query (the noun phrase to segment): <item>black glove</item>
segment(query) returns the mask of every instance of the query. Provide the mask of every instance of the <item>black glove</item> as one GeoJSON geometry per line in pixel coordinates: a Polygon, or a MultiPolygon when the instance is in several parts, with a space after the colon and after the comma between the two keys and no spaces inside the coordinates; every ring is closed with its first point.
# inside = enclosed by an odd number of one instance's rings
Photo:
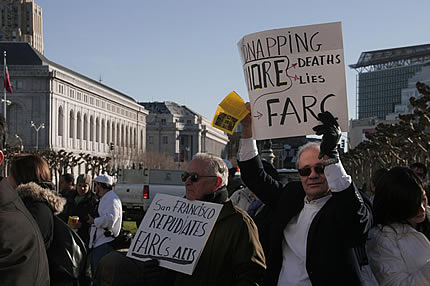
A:
{"type": "Polygon", "coordinates": [[[313,129],[317,135],[322,135],[322,141],[320,145],[320,152],[318,158],[321,159],[325,155],[331,158],[334,158],[338,156],[337,145],[341,136],[341,131],[338,123],[336,119],[330,112],[326,111],[318,114],[318,120],[324,124],[313,127],[313,129]]]}

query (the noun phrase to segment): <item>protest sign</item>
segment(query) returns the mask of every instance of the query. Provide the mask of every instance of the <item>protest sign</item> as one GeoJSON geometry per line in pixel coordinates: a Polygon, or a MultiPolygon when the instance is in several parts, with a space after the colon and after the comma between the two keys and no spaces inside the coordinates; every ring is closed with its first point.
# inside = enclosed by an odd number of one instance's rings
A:
{"type": "Polygon", "coordinates": [[[227,95],[219,105],[215,114],[211,125],[232,135],[234,131],[239,123],[249,112],[243,100],[236,92],[232,91],[227,95]]]}
{"type": "Polygon", "coordinates": [[[321,123],[316,119],[319,112],[329,111],[337,118],[343,132],[348,130],[348,115],[341,22],[331,23],[265,31],[244,36],[238,43],[242,61],[244,74],[251,105],[251,115],[253,119],[253,133],[255,139],[265,139],[314,134],[312,127],[321,123]]]}
{"type": "Polygon", "coordinates": [[[127,256],[138,260],[158,259],[160,266],[191,275],[196,265],[215,222],[223,206],[222,204],[218,204],[200,201],[192,201],[182,198],[159,193],[155,196],[138,229],[128,251],[127,256]]]}

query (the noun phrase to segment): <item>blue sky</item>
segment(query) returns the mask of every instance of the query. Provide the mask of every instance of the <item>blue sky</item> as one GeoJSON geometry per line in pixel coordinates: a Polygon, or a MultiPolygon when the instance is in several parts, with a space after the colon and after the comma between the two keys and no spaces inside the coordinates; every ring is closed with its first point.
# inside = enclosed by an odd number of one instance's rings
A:
{"type": "MultiPolygon", "coordinates": [[[[105,0],[78,0],[70,1],[34,0],[43,9],[45,56],[55,62],[95,80],[102,78],[103,83],[132,97],[137,101],[172,101],[186,105],[211,120],[218,104],[233,89],[247,102],[248,98],[237,43],[244,35],[265,30],[340,21],[342,22],[345,60],[346,65],[356,63],[361,52],[430,43],[429,33],[430,1],[424,0],[397,1],[373,0],[352,1],[338,0],[333,1],[243,0],[123,0],[119,1],[105,0]]],[[[356,72],[346,66],[349,118],[355,118],[356,84],[356,72]]]]}

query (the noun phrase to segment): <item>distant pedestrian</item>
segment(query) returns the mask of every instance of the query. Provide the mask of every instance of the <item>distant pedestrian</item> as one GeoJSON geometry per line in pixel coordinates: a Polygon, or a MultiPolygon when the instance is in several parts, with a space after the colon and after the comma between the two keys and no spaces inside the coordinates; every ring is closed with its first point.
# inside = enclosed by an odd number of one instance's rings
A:
{"type": "Polygon", "coordinates": [[[61,175],[59,179],[59,191],[62,196],[67,199],[69,196],[73,195],[74,191],[74,178],[73,174],[67,173],[62,175],[61,175]]]}
{"type": "Polygon", "coordinates": [[[122,222],[122,208],[121,201],[114,191],[112,190],[114,182],[112,177],[108,175],[100,175],[93,180],[96,194],[100,200],[97,210],[97,216],[88,215],[88,223],[91,224],[89,247],[91,248],[90,256],[91,271],[93,278],[97,270],[97,266],[102,257],[114,250],[114,249],[111,243],[120,233],[122,222]]]}
{"type": "Polygon", "coordinates": [[[66,222],[67,222],[70,216],[77,216],[79,219],[77,226],[77,232],[87,246],[89,247],[90,234],[89,233],[91,224],[88,223],[88,215],[93,215],[94,217],[97,210],[97,206],[98,200],[95,193],[91,189],[92,184],[92,180],[90,175],[86,174],[82,174],[77,177],[76,184],[76,188],[73,189],[68,197],[64,210],[60,215],[61,218],[66,222]]]}

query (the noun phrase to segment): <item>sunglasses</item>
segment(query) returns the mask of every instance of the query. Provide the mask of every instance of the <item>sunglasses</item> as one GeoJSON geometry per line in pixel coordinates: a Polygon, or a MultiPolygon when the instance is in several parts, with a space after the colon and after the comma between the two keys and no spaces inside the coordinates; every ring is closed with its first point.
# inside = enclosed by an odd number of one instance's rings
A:
{"type": "Polygon", "coordinates": [[[299,175],[305,177],[310,175],[312,171],[312,168],[314,169],[316,173],[320,175],[323,174],[324,174],[324,166],[314,166],[316,167],[307,167],[299,169],[298,170],[299,175]]]}
{"type": "Polygon", "coordinates": [[[207,177],[218,177],[216,176],[208,176],[198,175],[198,174],[193,172],[189,173],[188,172],[184,172],[181,176],[182,181],[185,182],[189,177],[191,181],[192,182],[196,182],[200,179],[198,178],[207,177]]]}

